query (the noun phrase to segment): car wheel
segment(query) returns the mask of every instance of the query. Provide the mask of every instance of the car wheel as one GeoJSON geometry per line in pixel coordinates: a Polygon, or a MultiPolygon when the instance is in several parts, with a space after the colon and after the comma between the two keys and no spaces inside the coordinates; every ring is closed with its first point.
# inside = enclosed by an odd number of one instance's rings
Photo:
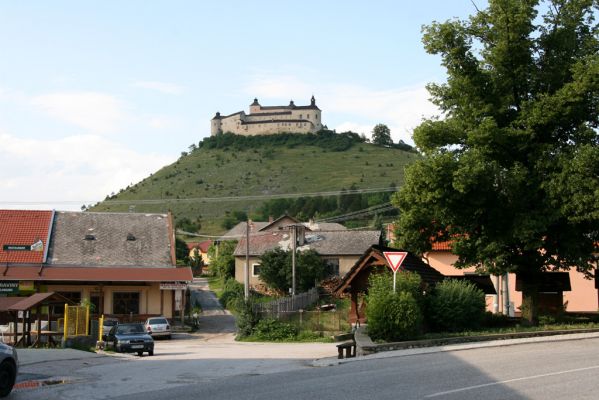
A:
{"type": "Polygon", "coordinates": [[[116,339],[113,343],[113,349],[115,352],[119,352],[119,350],[117,348],[117,341],[116,339]]]}
{"type": "Polygon", "coordinates": [[[143,357],[143,352],[141,351],[139,351],[138,350],[137,355],[141,357],[142,355],[143,357]]]}
{"type": "Polygon", "coordinates": [[[167,338],[169,341],[172,337],[170,333],[167,337],[167,338]]]}
{"type": "Polygon", "coordinates": [[[149,356],[153,356],[154,355],[154,351],[153,350],[149,350],[151,351],[148,351],[149,356]]]}
{"type": "Polygon", "coordinates": [[[11,391],[14,385],[16,377],[16,366],[10,361],[5,361],[0,364],[0,397],[6,397],[11,391]]]}

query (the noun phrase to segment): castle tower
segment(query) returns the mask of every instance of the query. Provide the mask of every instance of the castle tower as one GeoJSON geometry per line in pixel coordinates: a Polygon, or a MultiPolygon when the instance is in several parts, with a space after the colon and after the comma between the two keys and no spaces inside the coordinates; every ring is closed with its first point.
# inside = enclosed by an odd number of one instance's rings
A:
{"type": "Polygon", "coordinates": [[[250,104],[250,114],[257,113],[260,111],[261,107],[261,106],[259,103],[257,98],[254,98],[254,100],[252,104],[250,104]]]}
{"type": "Polygon", "coordinates": [[[222,133],[222,118],[220,114],[220,112],[216,112],[216,114],[211,121],[211,136],[213,136],[222,133]]]}

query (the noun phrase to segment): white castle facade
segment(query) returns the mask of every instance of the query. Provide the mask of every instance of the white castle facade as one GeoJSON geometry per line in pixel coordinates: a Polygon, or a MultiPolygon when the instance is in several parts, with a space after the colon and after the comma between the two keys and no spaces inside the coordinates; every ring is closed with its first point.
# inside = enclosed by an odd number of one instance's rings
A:
{"type": "Polygon", "coordinates": [[[316,105],[314,96],[312,96],[310,105],[302,106],[296,106],[292,100],[288,106],[261,106],[256,98],[250,106],[250,110],[249,115],[242,111],[222,117],[218,111],[211,121],[211,135],[229,132],[240,135],[263,135],[289,132],[290,133],[314,133],[322,129],[321,116],[321,111],[316,105]]]}

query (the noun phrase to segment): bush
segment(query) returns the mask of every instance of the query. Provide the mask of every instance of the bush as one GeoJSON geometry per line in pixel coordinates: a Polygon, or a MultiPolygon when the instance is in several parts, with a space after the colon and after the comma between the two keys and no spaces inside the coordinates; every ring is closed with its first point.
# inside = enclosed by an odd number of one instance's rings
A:
{"type": "Polygon", "coordinates": [[[238,330],[237,333],[237,338],[244,338],[252,335],[256,326],[260,321],[260,317],[258,313],[254,312],[255,299],[251,296],[246,300],[244,299],[243,294],[238,298],[235,306],[238,312],[236,322],[238,330]]]}
{"type": "Polygon", "coordinates": [[[416,297],[420,295],[419,290],[420,280],[413,277],[412,273],[402,273],[397,275],[397,292],[393,293],[392,276],[388,273],[371,275],[369,282],[369,293],[367,299],[368,332],[373,340],[397,341],[413,339],[419,336],[422,323],[422,313],[416,297]]]}
{"type": "Polygon", "coordinates": [[[438,331],[445,331],[454,332],[475,329],[480,326],[485,314],[485,308],[486,306],[484,293],[472,283],[464,280],[447,279],[438,284],[434,290],[429,302],[427,316],[429,317],[431,326],[438,331]]]}
{"type": "Polygon", "coordinates": [[[223,306],[228,309],[231,308],[236,308],[238,301],[244,297],[244,285],[238,282],[234,278],[230,278],[225,281],[222,294],[221,293],[220,301],[223,306]]]}
{"type": "Polygon", "coordinates": [[[254,337],[259,340],[270,341],[283,341],[294,340],[298,334],[298,329],[293,325],[269,318],[261,320],[256,324],[254,331],[254,337]]]}

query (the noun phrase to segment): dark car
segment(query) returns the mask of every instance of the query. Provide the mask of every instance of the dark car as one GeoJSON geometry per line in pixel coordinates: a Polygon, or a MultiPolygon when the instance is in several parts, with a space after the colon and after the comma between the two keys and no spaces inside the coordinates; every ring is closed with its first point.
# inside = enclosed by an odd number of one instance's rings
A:
{"type": "Polygon", "coordinates": [[[0,342],[0,397],[5,397],[9,395],[15,383],[18,371],[18,359],[16,350],[12,347],[0,342]]]}
{"type": "Polygon", "coordinates": [[[144,325],[140,323],[127,323],[123,324],[119,324],[111,328],[107,338],[107,342],[112,344],[116,352],[136,352],[140,356],[146,351],[151,357],[154,353],[154,342],[151,336],[147,334],[144,328],[144,325]]]}

